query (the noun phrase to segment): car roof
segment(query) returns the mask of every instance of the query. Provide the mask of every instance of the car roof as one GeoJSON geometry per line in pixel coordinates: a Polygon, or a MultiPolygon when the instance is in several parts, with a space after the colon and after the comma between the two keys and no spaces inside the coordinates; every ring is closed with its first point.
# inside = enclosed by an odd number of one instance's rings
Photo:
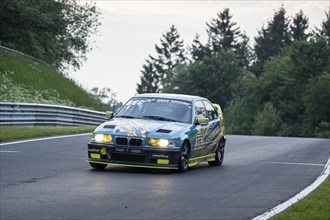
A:
{"type": "Polygon", "coordinates": [[[192,101],[198,99],[205,99],[205,98],[198,96],[186,95],[182,94],[178,94],[160,93],[146,93],[144,94],[140,94],[133,96],[136,97],[153,98],[161,98],[176,99],[188,101],[192,101]]]}

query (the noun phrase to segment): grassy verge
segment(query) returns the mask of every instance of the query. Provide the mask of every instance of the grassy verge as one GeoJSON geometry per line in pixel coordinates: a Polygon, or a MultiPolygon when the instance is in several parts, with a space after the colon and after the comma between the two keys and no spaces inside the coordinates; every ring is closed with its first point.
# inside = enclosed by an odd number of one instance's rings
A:
{"type": "Polygon", "coordinates": [[[51,126],[43,127],[26,127],[14,126],[12,127],[0,127],[0,142],[4,142],[24,139],[53,136],[64,135],[75,134],[93,132],[93,131],[96,127],[95,126],[77,127],[55,127],[51,126]]]}
{"type": "MultiPolygon", "coordinates": [[[[85,108],[101,111],[107,110],[105,106],[73,80],[69,78],[55,69],[21,55],[15,53],[0,49],[0,78],[8,78],[5,82],[0,84],[0,89],[2,88],[0,96],[2,101],[35,103],[40,99],[38,103],[51,104],[50,101],[54,99],[53,104],[58,104],[59,100],[65,100],[69,106],[85,108]],[[12,88],[14,84],[15,88],[12,88]]],[[[93,76],[91,73],[91,79],[93,76]]]]}
{"type": "Polygon", "coordinates": [[[288,220],[286,219],[295,220],[330,220],[330,180],[329,176],[322,185],[308,196],[303,199],[292,206],[286,211],[275,216],[270,219],[275,220],[288,220]]]}

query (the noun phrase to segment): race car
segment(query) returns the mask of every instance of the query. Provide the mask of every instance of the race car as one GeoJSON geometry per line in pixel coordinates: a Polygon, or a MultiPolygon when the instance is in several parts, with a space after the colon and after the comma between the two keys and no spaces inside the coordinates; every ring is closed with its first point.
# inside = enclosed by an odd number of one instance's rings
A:
{"type": "Polygon", "coordinates": [[[224,134],[224,119],[220,105],[211,103],[208,99],[196,96],[172,94],[142,94],[134,96],[115,113],[107,112],[106,117],[107,121],[96,128],[88,145],[88,158],[86,161],[95,169],[103,169],[109,164],[113,164],[126,166],[167,169],[176,169],[180,172],[186,172],[188,168],[202,162],[207,162],[212,166],[219,166],[223,163],[226,138],[224,134]]]}

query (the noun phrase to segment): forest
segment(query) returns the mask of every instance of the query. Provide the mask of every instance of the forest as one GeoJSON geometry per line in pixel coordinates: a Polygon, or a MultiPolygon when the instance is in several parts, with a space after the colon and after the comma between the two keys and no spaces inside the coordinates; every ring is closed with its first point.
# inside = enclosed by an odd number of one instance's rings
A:
{"type": "Polygon", "coordinates": [[[171,25],[168,31],[163,34],[160,40],[160,44],[155,45],[155,55],[148,55],[142,68],[140,81],[137,85],[137,93],[172,93],[196,95],[208,98],[213,102],[220,104],[224,110],[226,132],[231,134],[279,136],[314,137],[330,138],[330,64],[329,60],[330,48],[330,24],[329,11],[325,11],[323,20],[319,27],[309,28],[309,19],[301,10],[292,16],[288,16],[284,6],[281,6],[267,22],[259,30],[252,42],[250,39],[234,20],[229,8],[222,10],[210,21],[206,23],[206,30],[208,38],[206,43],[201,42],[197,33],[191,45],[185,46],[175,25],[171,25]]]}

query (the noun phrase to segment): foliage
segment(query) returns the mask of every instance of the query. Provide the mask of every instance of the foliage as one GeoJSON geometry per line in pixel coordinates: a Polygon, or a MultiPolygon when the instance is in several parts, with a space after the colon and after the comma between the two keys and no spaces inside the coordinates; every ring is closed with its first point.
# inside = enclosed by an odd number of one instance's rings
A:
{"type": "Polygon", "coordinates": [[[230,100],[237,89],[239,76],[244,72],[239,66],[239,63],[234,52],[230,51],[221,51],[211,57],[205,56],[201,61],[197,61],[193,63],[179,66],[170,73],[171,77],[167,79],[167,86],[164,87],[164,92],[171,92],[195,95],[206,97],[213,101],[221,104],[224,108],[230,100]]]}
{"type": "MultiPolygon", "coordinates": [[[[234,134],[324,137],[329,137],[330,118],[330,88],[330,65],[329,61],[330,47],[328,39],[329,13],[326,12],[326,19],[322,22],[321,27],[317,32],[307,33],[308,19],[301,10],[291,18],[287,17],[284,7],[282,5],[274,14],[271,20],[259,31],[252,54],[249,45],[249,39],[239,29],[238,25],[231,20],[232,16],[226,8],[207,24],[208,42],[204,45],[199,39],[198,33],[188,49],[192,59],[186,63],[180,63],[166,70],[166,76],[161,83],[163,88],[157,91],[171,93],[179,93],[203,96],[222,105],[225,115],[227,132],[234,134]]],[[[153,62],[152,56],[144,67],[150,74],[142,79],[153,79],[158,77],[158,72],[153,62]]],[[[161,88],[155,81],[149,84],[149,88],[161,88]]]]}
{"type": "Polygon", "coordinates": [[[206,23],[207,27],[208,43],[204,46],[198,39],[199,35],[197,33],[189,50],[193,60],[195,61],[200,60],[205,56],[210,56],[217,53],[221,50],[232,50],[235,52],[242,67],[248,68],[250,63],[251,53],[249,43],[249,39],[245,33],[241,33],[240,29],[236,22],[232,22],[232,16],[228,8],[226,8],[217,14],[217,17],[212,19],[210,23],[206,23]]]}
{"type": "Polygon", "coordinates": [[[118,111],[116,110],[123,105],[122,104],[122,103],[117,101],[116,96],[117,98],[117,93],[111,90],[111,88],[106,88],[108,87],[102,88],[95,87],[93,88],[92,88],[91,92],[94,96],[96,99],[105,104],[106,108],[110,108],[106,110],[118,111]]]}
{"type": "Polygon", "coordinates": [[[237,134],[252,135],[252,129],[254,124],[255,116],[261,105],[261,87],[258,79],[253,73],[245,71],[243,76],[240,82],[238,91],[236,96],[230,102],[224,113],[226,120],[226,132],[233,134],[237,134]]]}
{"type": "Polygon", "coordinates": [[[278,54],[281,50],[290,44],[289,24],[289,20],[286,16],[286,12],[283,6],[277,11],[276,11],[272,19],[268,23],[266,27],[262,27],[262,29],[258,31],[258,35],[255,39],[254,51],[256,58],[253,69],[255,73],[259,76],[263,70],[263,66],[268,59],[273,56],[278,54]]]}
{"type": "Polygon", "coordinates": [[[230,13],[228,7],[221,12],[217,14],[217,17],[212,19],[210,23],[206,23],[207,25],[208,42],[208,46],[210,50],[212,53],[216,53],[221,49],[225,49],[234,48],[237,46],[238,42],[238,37],[239,37],[241,33],[239,29],[239,27],[237,27],[237,23],[231,21],[232,17],[230,13]]]}
{"type": "Polygon", "coordinates": [[[15,126],[9,126],[5,127],[0,127],[0,142],[12,141],[31,138],[44,137],[63,135],[74,134],[87,133],[91,133],[96,128],[93,126],[83,126],[75,127],[69,126],[71,127],[66,127],[60,126],[62,127],[46,126],[33,127],[15,126]]]}
{"type": "Polygon", "coordinates": [[[81,4],[79,1],[71,0],[1,0],[0,3],[0,44],[20,51],[42,60],[50,64],[58,69],[62,69],[71,65],[75,70],[80,68],[82,61],[86,60],[86,55],[92,48],[89,40],[92,34],[97,33],[97,29],[100,24],[99,19],[99,13],[94,4],[90,3],[81,4]]]}
{"type": "Polygon", "coordinates": [[[173,69],[177,65],[184,63],[185,59],[184,54],[184,46],[179,34],[177,30],[173,24],[169,31],[162,35],[161,42],[160,46],[154,45],[157,53],[157,58],[149,55],[149,59],[146,60],[147,64],[143,65],[143,67],[141,79],[141,83],[137,85],[137,92],[141,93],[160,92],[165,84],[164,79],[167,78],[168,71],[173,69]]]}
{"type": "Polygon", "coordinates": [[[257,135],[267,135],[276,136],[279,127],[280,121],[280,117],[276,110],[270,102],[266,102],[263,106],[263,109],[256,115],[254,124],[252,134],[257,135]]]}
{"type": "Polygon", "coordinates": [[[209,55],[209,48],[201,43],[199,39],[199,34],[196,34],[194,39],[193,40],[192,44],[188,49],[191,55],[193,61],[194,60],[201,60],[204,56],[209,55]]]}
{"type": "Polygon", "coordinates": [[[31,88],[29,88],[23,84],[16,83],[11,79],[9,75],[15,74],[14,72],[6,71],[0,71],[0,82],[1,80],[0,89],[0,98],[1,102],[6,102],[29,103],[33,103],[52,104],[56,105],[75,106],[74,103],[66,99],[61,99],[58,94],[56,90],[38,90],[31,88]]]}
{"type": "MultiPolygon", "coordinates": [[[[308,136],[313,135],[313,131],[307,131],[309,126],[303,124],[303,117],[305,123],[316,120],[316,118],[321,117],[317,121],[319,124],[322,120],[327,121],[328,119],[326,115],[328,106],[326,101],[328,94],[329,82],[323,79],[322,89],[312,91],[313,87],[308,85],[312,80],[323,74],[328,75],[330,66],[328,59],[328,55],[330,52],[330,47],[323,38],[315,40],[297,42],[283,52],[280,56],[274,57],[267,62],[265,66],[265,71],[263,77],[261,77],[260,82],[262,85],[262,96],[263,102],[270,101],[279,112],[283,122],[280,135],[291,136],[308,136]],[[322,102],[317,98],[314,103],[310,100],[307,102],[305,97],[309,95],[314,96],[323,97],[322,102]],[[316,112],[312,111],[315,108],[320,109],[316,112]],[[312,115],[313,112],[321,115],[312,115]],[[308,110],[307,106],[310,106],[308,110]]],[[[328,79],[326,75],[324,77],[328,79]]]]}
{"type": "Polygon", "coordinates": [[[291,33],[290,33],[292,37],[292,41],[305,40],[307,39],[308,35],[306,32],[308,28],[308,23],[309,19],[305,16],[302,10],[298,13],[297,13],[293,19],[292,23],[290,26],[291,33]]]}
{"type": "Polygon", "coordinates": [[[321,26],[321,28],[320,29],[316,29],[316,36],[319,37],[325,37],[323,38],[327,39],[328,44],[330,44],[330,10],[329,8],[328,12],[325,12],[326,16],[326,19],[322,21],[321,26]]]}
{"type": "Polygon", "coordinates": [[[0,84],[1,90],[1,101],[19,101],[32,103],[57,104],[66,105],[76,107],[87,108],[102,111],[106,109],[102,103],[97,100],[90,94],[80,86],[72,80],[67,78],[62,74],[51,68],[21,55],[0,49],[0,75],[3,80],[0,84]]]}
{"type": "Polygon", "coordinates": [[[330,125],[330,87],[329,89],[330,83],[330,72],[323,72],[323,74],[314,78],[310,80],[306,87],[306,91],[303,97],[304,107],[304,112],[303,125],[302,136],[312,136],[314,135],[318,137],[325,137],[330,138],[330,125]]]}

